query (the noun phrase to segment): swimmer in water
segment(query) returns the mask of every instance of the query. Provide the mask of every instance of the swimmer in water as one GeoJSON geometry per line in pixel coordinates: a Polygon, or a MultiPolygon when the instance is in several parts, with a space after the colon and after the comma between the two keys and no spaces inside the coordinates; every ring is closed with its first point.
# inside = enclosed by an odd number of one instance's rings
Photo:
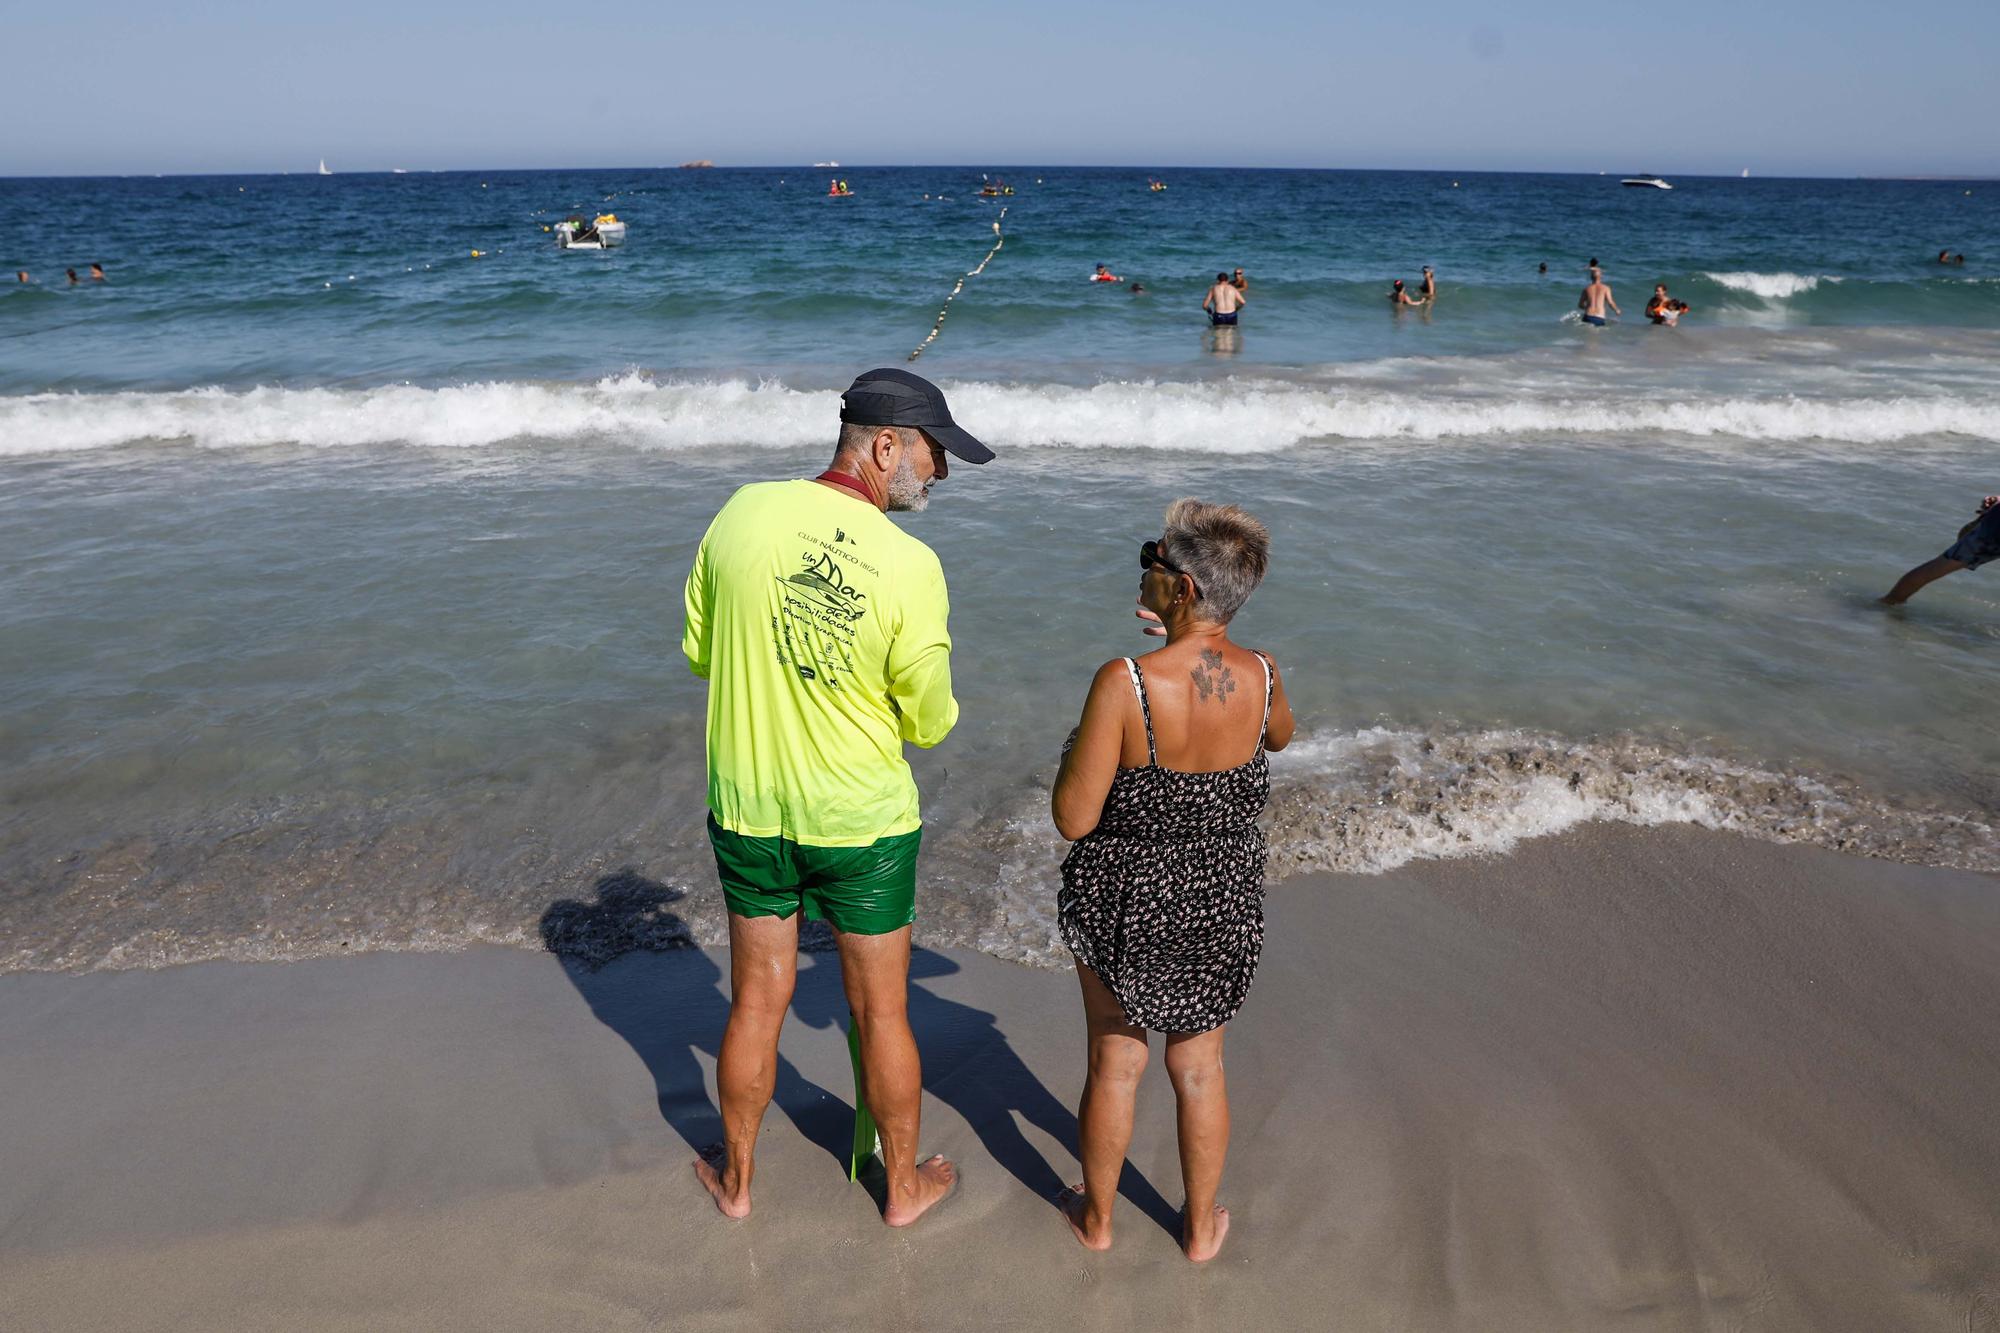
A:
{"type": "Polygon", "coordinates": [[[1989,495],[1984,498],[1975,519],[1960,529],[1956,543],[1939,556],[1908,571],[1881,600],[1885,605],[1900,606],[1913,594],[1931,582],[1962,569],[1975,569],[1988,562],[2000,557],[2000,495],[1989,495]]]}
{"type": "Polygon", "coordinates": [[[32,282],[29,273],[25,270],[17,270],[17,283],[26,284],[32,282]]]}
{"type": "Polygon", "coordinates": [[[1538,274],[1546,275],[1548,271],[1548,267],[1545,260],[1538,265],[1538,274]]]}
{"type": "Polygon", "coordinates": [[[1951,262],[1949,250],[1941,250],[1938,254],[1936,262],[1940,264],[1948,264],[1951,262]]]}
{"type": "Polygon", "coordinates": [[[1095,266],[1095,271],[1090,280],[1094,282],[1105,283],[1115,283],[1123,280],[1118,276],[1109,272],[1107,265],[1100,263],[1095,266]]]}
{"type": "Polygon", "coordinates": [[[1135,280],[1129,286],[1129,290],[1133,295],[1147,294],[1148,290],[1141,282],[1135,280]]]}
{"type": "Polygon", "coordinates": [[[66,270],[67,279],[69,285],[77,285],[80,281],[75,269],[71,268],[66,270]]]}
{"type": "Polygon", "coordinates": [[[1655,288],[1644,309],[1644,314],[1653,324],[1663,324],[1668,322],[1664,317],[1664,312],[1670,303],[1665,283],[1656,283],[1655,288]]]}
{"type": "Polygon", "coordinates": [[[1405,285],[1403,279],[1394,279],[1392,283],[1392,288],[1388,298],[1392,306],[1400,307],[1421,305],[1423,303],[1412,298],[1405,289],[1405,285]]]}
{"type": "Polygon", "coordinates": [[[1612,295],[1612,289],[1603,281],[1600,270],[1593,266],[1591,270],[1591,282],[1580,295],[1578,306],[1584,322],[1595,327],[1605,327],[1608,321],[1604,313],[1607,307],[1614,314],[1622,314],[1612,295]]]}
{"type": "Polygon", "coordinates": [[[1215,282],[1205,297],[1202,306],[1208,314],[1212,326],[1233,326],[1237,324],[1240,310],[1247,301],[1247,296],[1233,284],[1227,273],[1218,272],[1215,282]]]}
{"type": "Polygon", "coordinates": [[[1240,266],[1235,269],[1230,283],[1240,292],[1247,292],[1248,284],[1244,269],[1240,266]]]}
{"type": "Polygon", "coordinates": [[[91,277],[93,281],[101,282],[106,281],[106,276],[102,264],[98,262],[94,262],[90,264],[91,277]]]}
{"type": "Polygon", "coordinates": [[[1423,300],[1427,302],[1435,300],[1437,289],[1432,267],[1427,265],[1422,267],[1422,278],[1420,284],[1420,290],[1423,300]]]}

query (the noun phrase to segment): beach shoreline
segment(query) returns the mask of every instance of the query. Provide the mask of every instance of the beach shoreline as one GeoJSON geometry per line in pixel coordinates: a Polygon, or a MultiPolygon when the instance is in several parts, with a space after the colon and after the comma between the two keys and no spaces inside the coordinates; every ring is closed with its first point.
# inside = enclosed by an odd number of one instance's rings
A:
{"type": "MultiPolygon", "coordinates": [[[[839,1164],[851,1092],[833,957],[805,960],[747,1223],[716,1217],[687,1170],[695,1145],[716,1137],[712,1055],[725,1010],[726,951],[632,952],[595,971],[539,952],[499,948],[0,979],[0,1321],[19,1328],[348,1327],[994,1328],[1047,1327],[1061,1310],[1081,1327],[1980,1329],[2000,1326],[2000,1059],[2000,880],[1698,830],[1596,825],[1523,844],[1507,857],[1418,862],[1383,875],[1305,875],[1272,888],[1264,968],[1229,1041],[1235,1140],[1222,1196],[1237,1220],[1224,1254],[1203,1270],[1185,1263],[1170,1231],[1179,1196],[1170,1094],[1157,1062],[1144,1089],[1115,1250],[1099,1257],[1079,1250],[1044,1196],[1075,1177],[1073,1105],[1082,1077],[1081,1019],[1073,980],[964,950],[919,950],[911,993],[926,1082],[924,1150],[951,1154],[965,1175],[961,1194],[909,1233],[890,1233],[839,1164]]],[[[671,931],[674,891],[631,877],[549,919],[570,932],[671,931]]]]}

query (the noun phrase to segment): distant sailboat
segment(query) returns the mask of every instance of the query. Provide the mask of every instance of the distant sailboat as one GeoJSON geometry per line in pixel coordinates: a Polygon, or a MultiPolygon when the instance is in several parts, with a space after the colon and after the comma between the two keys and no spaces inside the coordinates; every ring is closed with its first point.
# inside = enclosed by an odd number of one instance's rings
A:
{"type": "Polygon", "coordinates": [[[323,175],[329,175],[333,174],[327,166],[323,158],[319,160],[318,170],[318,174],[323,175]]]}
{"type": "Polygon", "coordinates": [[[1740,178],[1749,179],[1751,174],[1749,169],[1746,167],[1741,170],[1740,178]]]}

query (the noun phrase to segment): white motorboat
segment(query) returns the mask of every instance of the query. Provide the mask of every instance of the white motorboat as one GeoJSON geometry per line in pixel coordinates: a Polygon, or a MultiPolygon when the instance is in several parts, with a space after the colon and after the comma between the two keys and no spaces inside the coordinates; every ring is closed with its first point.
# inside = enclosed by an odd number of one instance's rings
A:
{"type": "Polygon", "coordinates": [[[580,215],[573,215],[550,228],[556,238],[559,248],[602,250],[622,245],[626,238],[626,224],[614,215],[606,213],[587,223],[580,215]]]}
{"type": "Polygon", "coordinates": [[[1646,187],[1664,190],[1674,189],[1668,182],[1656,176],[1646,175],[1640,175],[1623,179],[1620,184],[1627,187],[1646,187]]]}

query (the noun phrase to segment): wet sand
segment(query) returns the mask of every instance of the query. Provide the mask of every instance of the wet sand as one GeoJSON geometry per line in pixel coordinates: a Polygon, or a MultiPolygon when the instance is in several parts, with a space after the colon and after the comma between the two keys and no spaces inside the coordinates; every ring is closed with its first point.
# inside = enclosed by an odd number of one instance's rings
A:
{"type": "MultiPolygon", "coordinates": [[[[1157,1062],[1145,1088],[1114,1251],[1084,1253],[1044,1197],[1075,1176],[1073,1106],[1083,1067],[1074,980],[962,952],[920,954],[911,1005],[927,1061],[924,1146],[960,1163],[962,1190],[912,1231],[890,1233],[837,1161],[850,1125],[843,1011],[830,954],[806,959],[748,1222],[719,1218],[688,1171],[694,1147],[719,1137],[711,1091],[727,954],[689,949],[628,955],[592,973],[544,954],[501,949],[0,979],[0,1325],[9,1328],[948,1328],[1787,1329],[2000,1330],[2000,880],[1682,829],[1591,827],[1490,860],[1421,863],[1384,876],[1310,876],[1273,889],[1264,969],[1228,1044],[1236,1143],[1222,1194],[1235,1219],[1223,1256],[1203,1269],[1182,1260],[1171,1232],[1179,1196],[1170,1093],[1157,1062]]],[[[551,917],[570,931],[671,935],[670,896],[630,878],[551,917]]]]}

